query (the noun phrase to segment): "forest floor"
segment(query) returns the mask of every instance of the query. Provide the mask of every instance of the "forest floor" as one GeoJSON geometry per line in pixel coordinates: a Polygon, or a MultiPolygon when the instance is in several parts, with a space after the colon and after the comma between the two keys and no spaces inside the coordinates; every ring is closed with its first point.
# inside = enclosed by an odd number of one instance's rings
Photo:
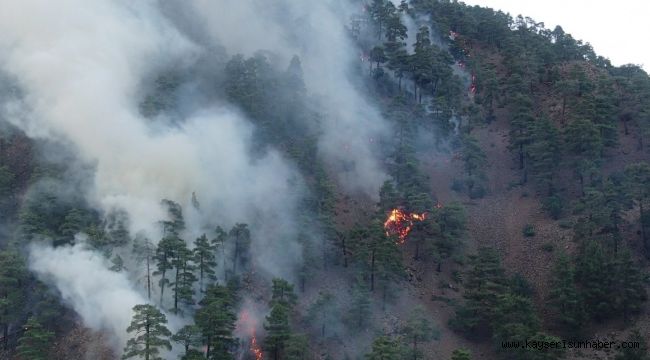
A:
{"type": "MultiPolygon", "coordinates": [[[[576,245],[572,240],[572,230],[561,227],[559,221],[552,220],[543,210],[533,184],[519,185],[521,177],[508,146],[508,124],[503,112],[497,111],[497,120],[487,125],[474,129],[472,133],[479,141],[487,156],[488,193],[484,198],[471,200],[468,196],[451,190],[452,181],[463,177],[462,160],[434,153],[425,155],[422,160],[427,173],[430,177],[433,192],[443,204],[452,201],[461,201],[467,210],[468,232],[465,253],[472,253],[477,247],[487,246],[494,247],[500,253],[504,267],[509,275],[519,273],[531,283],[535,291],[533,297],[538,309],[543,309],[548,295],[550,274],[554,259],[560,252],[575,253],[576,245]],[[535,228],[535,236],[524,237],[523,230],[528,223],[535,228]]],[[[605,174],[622,170],[627,163],[649,159],[647,153],[638,151],[636,147],[638,140],[632,135],[626,137],[621,127],[621,144],[610,152],[604,165],[605,174]]],[[[477,359],[497,359],[493,348],[464,340],[462,336],[447,330],[450,335],[442,338],[435,348],[444,356],[432,356],[431,359],[448,359],[451,351],[458,346],[470,348],[477,359]]],[[[621,341],[627,336],[629,324],[613,321],[589,326],[586,332],[586,338],[621,341]]],[[[567,354],[567,359],[613,359],[614,352],[592,351],[575,351],[567,354]]],[[[650,271],[647,260],[643,262],[635,227],[629,226],[625,229],[626,239],[635,251],[635,256],[646,265],[646,272],[650,271]]],[[[453,314],[453,308],[435,303],[429,307],[444,329],[447,321],[453,314]]],[[[644,334],[650,334],[650,305],[646,304],[645,308],[634,324],[644,334]]],[[[539,314],[544,326],[553,333],[552,315],[543,310],[539,314]]],[[[438,279],[421,286],[429,291],[436,291],[438,279]]],[[[564,182],[572,183],[572,173],[559,174],[564,182]]],[[[564,212],[571,217],[570,200],[564,212]]],[[[575,187],[567,186],[569,195],[577,191],[575,187]]],[[[423,270],[418,276],[422,276],[432,269],[423,270]]],[[[450,274],[442,276],[451,279],[450,274]]]]}

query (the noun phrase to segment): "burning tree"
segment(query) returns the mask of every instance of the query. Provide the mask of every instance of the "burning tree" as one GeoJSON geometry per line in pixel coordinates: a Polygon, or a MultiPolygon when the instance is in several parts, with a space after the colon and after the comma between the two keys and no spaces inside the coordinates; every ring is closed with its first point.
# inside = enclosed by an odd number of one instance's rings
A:
{"type": "Polygon", "coordinates": [[[426,213],[419,214],[407,212],[400,208],[395,208],[389,213],[388,217],[384,223],[384,227],[387,236],[397,236],[397,243],[402,245],[405,241],[415,222],[425,221],[426,217],[426,213]]]}

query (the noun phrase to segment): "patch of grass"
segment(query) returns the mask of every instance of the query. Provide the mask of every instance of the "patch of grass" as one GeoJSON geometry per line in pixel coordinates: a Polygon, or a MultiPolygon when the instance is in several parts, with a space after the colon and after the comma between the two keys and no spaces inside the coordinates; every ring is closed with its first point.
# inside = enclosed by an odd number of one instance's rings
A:
{"type": "Polygon", "coordinates": [[[534,226],[531,224],[526,224],[522,230],[523,235],[526,237],[532,237],[536,234],[534,226]]]}
{"type": "Polygon", "coordinates": [[[573,221],[572,221],[569,219],[565,219],[560,221],[559,220],[558,225],[563,229],[572,229],[574,225],[573,221]]]}
{"type": "Polygon", "coordinates": [[[462,272],[458,271],[459,270],[454,270],[452,273],[452,280],[458,284],[458,283],[462,283],[462,272]]]}
{"type": "Polygon", "coordinates": [[[548,252],[553,252],[555,248],[554,244],[550,243],[545,243],[539,248],[542,250],[548,252]]]}
{"type": "Polygon", "coordinates": [[[456,178],[455,178],[453,179],[452,180],[451,189],[456,192],[463,192],[465,188],[465,186],[464,181],[456,178]]]}
{"type": "Polygon", "coordinates": [[[516,180],[510,181],[507,187],[508,190],[511,190],[517,187],[521,186],[521,185],[520,181],[516,180]]]}
{"type": "Polygon", "coordinates": [[[432,295],[431,298],[432,301],[437,301],[442,302],[446,304],[453,305],[457,304],[456,303],[455,299],[451,299],[447,297],[443,296],[436,295],[432,295]]]}

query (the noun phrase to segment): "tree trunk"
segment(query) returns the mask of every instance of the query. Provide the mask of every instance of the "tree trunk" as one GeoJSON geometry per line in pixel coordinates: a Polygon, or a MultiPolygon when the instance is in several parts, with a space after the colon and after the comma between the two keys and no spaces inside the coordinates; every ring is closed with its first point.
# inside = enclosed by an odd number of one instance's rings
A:
{"type": "Polygon", "coordinates": [[[8,332],[9,325],[10,324],[7,323],[3,324],[3,349],[6,350],[8,349],[8,336],[9,330],[8,332]]]}
{"type": "Polygon", "coordinates": [[[150,356],[150,341],[149,337],[150,331],[150,325],[148,320],[147,318],[147,322],[145,326],[145,359],[148,360],[149,360],[150,356]]]}
{"type": "Polygon", "coordinates": [[[414,336],[413,343],[413,360],[417,360],[417,336],[414,336]]]}
{"type": "Polygon", "coordinates": [[[147,273],[147,283],[148,299],[151,300],[151,285],[150,266],[150,258],[148,254],[146,259],[147,273]]]}
{"type": "Polygon", "coordinates": [[[374,248],[371,254],[371,284],[370,291],[374,291],[374,286],[375,268],[375,251],[374,248]]]}
{"type": "Polygon", "coordinates": [[[348,266],[347,251],[346,246],[345,235],[341,235],[341,243],[343,255],[344,265],[345,268],[349,267],[348,266]]]}
{"type": "Polygon", "coordinates": [[[178,306],[179,278],[179,270],[180,266],[177,266],[176,269],[174,293],[174,313],[177,314],[178,310],[178,306]]]}
{"type": "Polygon", "coordinates": [[[201,254],[199,263],[200,271],[200,291],[203,292],[203,288],[204,272],[204,267],[203,254],[202,256],[201,254]]]}
{"type": "Polygon", "coordinates": [[[160,305],[162,308],[164,292],[165,284],[165,276],[166,270],[163,270],[162,274],[161,275],[161,284],[160,301],[160,305]]]}
{"type": "Polygon", "coordinates": [[[647,238],[645,228],[644,220],[644,216],[643,199],[639,199],[640,215],[640,219],[642,238],[643,243],[645,252],[647,257],[650,257],[650,252],[648,246],[647,238]]]}
{"type": "Polygon", "coordinates": [[[237,241],[235,241],[235,249],[233,261],[233,274],[236,274],[236,268],[237,262],[239,255],[239,242],[237,241]]]}
{"type": "Polygon", "coordinates": [[[563,126],[565,124],[564,113],[565,109],[566,111],[566,96],[562,98],[562,115],[560,119],[560,120],[562,123],[563,126]]]}

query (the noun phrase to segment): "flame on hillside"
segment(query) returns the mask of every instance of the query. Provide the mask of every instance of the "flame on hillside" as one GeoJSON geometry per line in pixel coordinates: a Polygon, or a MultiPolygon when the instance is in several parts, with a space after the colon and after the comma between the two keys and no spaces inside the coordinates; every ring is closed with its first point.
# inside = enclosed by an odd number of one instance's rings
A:
{"type": "Polygon", "coordinates": [[[251,355],[253,355],[255,360],[263,360],[264,356],[260,345],[257,340],[256,333],[257,321],[251,316],[247,310],[242,310],[239,315],[238,320],[236,325],[237,329],[244,332],[249,338],[249,347],[248,349],[251,355]]]}
{"type": "Polygon", "coordinates": [[[417,213],[410,213],[398,208],[397,208],[390,211],[387,219],[384,223],[384,227],[387,236],[397,235],[397,244],[403,244],[412,228],[416,222],[424,221],[426,218],[426,213],[419,214],[417,213]]]}

